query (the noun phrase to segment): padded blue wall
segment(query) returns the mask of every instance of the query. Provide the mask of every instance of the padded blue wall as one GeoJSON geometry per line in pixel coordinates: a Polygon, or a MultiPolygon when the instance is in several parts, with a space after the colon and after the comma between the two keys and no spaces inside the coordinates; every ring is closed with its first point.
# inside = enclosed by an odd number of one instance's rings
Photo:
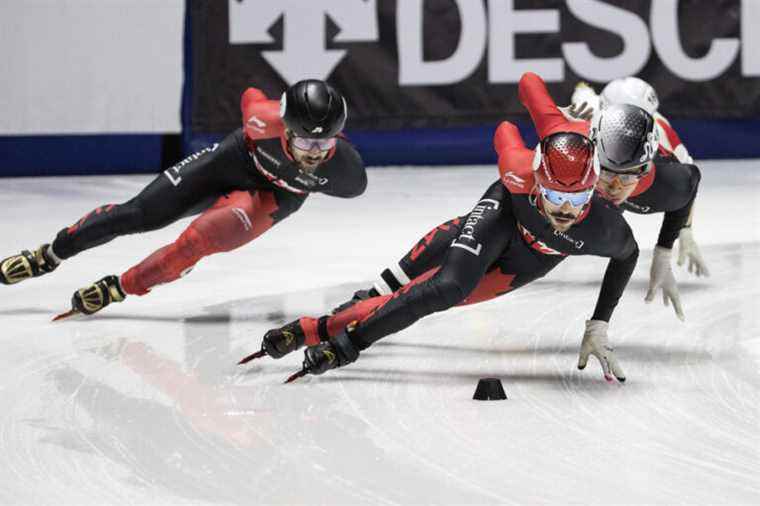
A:
{"type": "MultiPolygon", "coordinates": [[[[163,136],[155,134],[135,135],[108,135],[16,136],[0,136],[0,176],[86,175],[136,173],[156,173],[162,169],[162,160],[180,159],[181,154],[165,154],[163,136]]],[[[368,165],[451,165],[496,163],[492,143],[494,125],[467,128],[398,130],[400,131],[348,131],[349,138],[357,146],[368,165]]],[[[673,120],[672,124],[696,160],[716,158],[760,158],[760,120],[673,120]]],[[[185,152],[193,152],[218,139],[218,135],[185,137],[185,152]]],[[[528,146],[535,145],[536,139],[532,125],[522,122],[519,126],[528,146]]]]}

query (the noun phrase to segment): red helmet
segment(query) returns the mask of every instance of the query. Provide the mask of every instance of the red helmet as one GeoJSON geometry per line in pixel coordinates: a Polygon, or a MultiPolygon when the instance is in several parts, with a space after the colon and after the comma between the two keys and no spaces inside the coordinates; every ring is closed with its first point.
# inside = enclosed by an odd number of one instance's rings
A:
{"type": "Polygon", "coordinates": [[[533,166],[535,177],[539,185],[545,188],[557,191],[571,193],[585,191],[594,187],[599,177],[599,163],[593,144],[589,138],[578,133],[566,132],[559,132],[545,137],[539,144],[536,150],[533,166]]]}

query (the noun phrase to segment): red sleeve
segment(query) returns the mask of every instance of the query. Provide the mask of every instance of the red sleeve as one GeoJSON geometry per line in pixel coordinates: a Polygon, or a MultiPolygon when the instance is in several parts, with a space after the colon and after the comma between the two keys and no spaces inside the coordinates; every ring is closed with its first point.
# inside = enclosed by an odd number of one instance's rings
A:
{"type": "Polygon", "coordinates": [[[540,139],[557,132],[575,132],[587,136],[589,132],[589,122],[568,121],[556,105],[548,91],[543,80],[535,73],[527,72],[521,77],[518,88],[520,102],[528,109],[540,139]]]}
{"type": "Polygon", "coordinates": [[[242,94],[241,105],[243,127],[248,138],[254,140],[279,137],[283,134],[284,128],[279,113],[279,101],[275,100],[269,100],[261,90],[254,88],[249,88],[242,94]]]}
{"type": "Polygon", "coordinates": [[[670,151],[674,151],[676,147],[682,144],[681,140],[677,133],[667,121],[662,118],[657,118],[657,122],[660,126],[665,134],[670,147],[670,151]]]}
{"type": "Polygon", "coordinates": [[[526,147],[517,127],[509,122],[503,121],[496,130],[493,141],[495,150],[498,156],[498,164],[501,181],[511,193],[516,194],[529,193],[533,186],[532,162],[534,155],[534,151],[526,147]]]}

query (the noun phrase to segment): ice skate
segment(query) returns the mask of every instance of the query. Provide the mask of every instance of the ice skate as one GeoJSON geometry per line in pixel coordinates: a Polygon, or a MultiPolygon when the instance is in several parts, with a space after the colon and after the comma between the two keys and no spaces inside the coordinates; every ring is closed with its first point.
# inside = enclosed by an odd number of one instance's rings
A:
{"type": "Polygon", "coordinates": [[[304,346],[306,337],[304,330],[301,324],[301,318],[279,328],[271,329],[265,333],[260,350],[242,359],[237,365],[242,365],[251,361],[268,355],[273,358],[278,359],[304,346]]]}
{"type": "Polygon", "coordinates": [[[80,289],[75,292],[72,297],[72,308],[67,312],[56,316],[53,321],[63,319],[76,314],[80,314],[91,315],[101,310],[113,302],[120,302],[124,300],[126,296],[120,285],[118,277],[114,275],[109,275],[86,287],[80,289]]]}
{"type": "Polygon", "coordinates": [[[7,285],[18,283],[27,279],[41,276],[56,269],[60,263],[60,260],[54,258],[49,249],[49,244],[44,244],[34,251],[24,250],[20,253],[6,258],[0,262],[0,282],[7,285]]]}
{"type": "Polygon", "coordinates": [[[301,370],[293,374],[286,379],[285,383],[291,383],[296,380],[307,375],[320,375],[330,370],[348,365],[356,360],[360,352],[356,349],[349,336],[350,329],[348,329],[329,340],[307,348],[304,354],[304,359],[301,370]]]}

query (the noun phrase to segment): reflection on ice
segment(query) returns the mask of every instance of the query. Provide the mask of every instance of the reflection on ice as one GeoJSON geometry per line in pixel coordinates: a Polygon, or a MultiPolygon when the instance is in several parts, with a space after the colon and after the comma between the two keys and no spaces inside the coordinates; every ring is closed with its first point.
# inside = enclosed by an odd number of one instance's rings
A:
{"type": "MultiPolygon", "coordinates": [[[[668,307],[643,304],[649,262],[660,219],[630,219],[643,250],[639,266],[611,325],[611,336],[629,381],[624,385],[607,385],[594,361],[582,373],[575,368],[581,329],[594,303],[604,261],[571,259],[544,279],[494,301],[435,315],[367,350],[351,367],[289,386],[280,382],[300,366],[301,352],[277,361],[267,358],[239,368],[236,360],[258,348],[264,331],[303,315],[317,316],[348,298],[434,224],[469,207],[494,176],[491,168],[371,171],[370,189],[358,209],[346,214],[347,202],[313,198],[302,213],[242,251],[208,258],[189,277],[91,317],[53,325],[48,319],[82,282],[122,269],[176,235],[181,226],[141,237],[129,237],[76,259],[49,278],[14,287],[1,287],[0,422],[0,504],[68,503],[86,505],[125,504],[391,504],[618,503],[755,504],[760,496],[760,288],[760,217],[753,208],[757,196],[751,164],[731,164],[729,173],[716,163],[706,169],[694,228],[713,276],[697,280],[676,267],[686,311],[686,323],[678,322],[668,307]],[[470,400],[479,377],[500,376],[510,400],[477,404],[470,400]],[[396,190],[399,178],[421,191],[413,209],[396,190]]],[[[38,210],[56,206],[58,216],[77,216],[93,202],[117,199],[107,185],[81,185],[81,179],[35,180],[35,186],[67,187],[65,202],[51,197],[13,207],[0,227],[8,249],[33,245],[59,225],[56,217],[38,210]],[[19,230],[13,224],[32,215],[36,226],[19,230]]],[[[119,178],[125,197],[145,178],[119,178]]],[[[0,190],[0,196],[23,190],[24,180],[12,180],[0,190]]]]}

